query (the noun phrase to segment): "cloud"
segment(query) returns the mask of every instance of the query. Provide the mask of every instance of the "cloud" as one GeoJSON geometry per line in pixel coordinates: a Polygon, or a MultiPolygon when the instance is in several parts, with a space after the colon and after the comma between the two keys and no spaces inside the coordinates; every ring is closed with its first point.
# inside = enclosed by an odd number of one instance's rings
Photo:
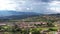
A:
{"type": "Polygon", "coordinates": [[[0,0],[0,10],[15,10],[16,4],[13,3],[13,1],[7,0],[0,0]]]}
{"type": "Polygon", "coordinates": [[[50,2],[54,0],[52,0],[40,0],[43,2],[50,2]]]}
{"type": "Polygon", "coordinates": [[[50,3],[49,4],[48,10],[50,10],[57,13],[60,13],[60,1],[53,1],[50,3]]]}
{"type": "Polygon", "coordinates": [[[0,10],[9,10],[22,11],[27,11],[25,12],[30,11],[41,13],[49,13],[60,12],[59,8],[60,10],[60,0],[0,0],[0,10]],[[56,9],[56,10],[55,11],[55,9],[56,9]]]}

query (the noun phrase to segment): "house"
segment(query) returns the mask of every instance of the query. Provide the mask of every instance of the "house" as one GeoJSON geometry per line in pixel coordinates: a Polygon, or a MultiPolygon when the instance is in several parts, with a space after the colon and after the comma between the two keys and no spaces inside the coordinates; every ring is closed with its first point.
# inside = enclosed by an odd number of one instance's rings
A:
{"type": "Polygon", "coordinates": [[[60,30],[59,28],[56,34],[60,34],[60,30]]]}
{"type": "Polygon", "coordinates": [[[48,32],[51,32],[47,30],[44,30],[39,33],[44,34],[48,34],[48,32]]]}
{"type": "Polygon", "coordinates": [[[6,23],[0,23],[0,26],[2,26],[6,25],[6,23]]]}

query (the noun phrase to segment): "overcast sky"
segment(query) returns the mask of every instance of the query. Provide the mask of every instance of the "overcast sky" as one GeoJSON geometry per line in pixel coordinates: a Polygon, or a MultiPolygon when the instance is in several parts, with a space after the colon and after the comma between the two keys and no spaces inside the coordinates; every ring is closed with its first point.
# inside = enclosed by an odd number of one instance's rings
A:
{"type": "Polygon", "coordinates": [[[49,13],[47,14],[52,13],[60,13],[60,1],[58,0],[0,0],[0,10],[10,10],[19,11],[23,11],[21,12],[25,11],[28,12],[28,11],[41,13],[49,13]]]}

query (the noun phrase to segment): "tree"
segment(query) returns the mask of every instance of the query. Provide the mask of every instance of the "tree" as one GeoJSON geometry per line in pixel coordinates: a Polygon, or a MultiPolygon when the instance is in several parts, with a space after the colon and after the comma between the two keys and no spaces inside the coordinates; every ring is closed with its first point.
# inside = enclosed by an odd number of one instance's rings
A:
{"type": "Polygon", "coordinates": [[[32,34],[40,34],[40,31],[41,29],[38,30],[37,27],[36,29],[32,29],[32,34]]]}
{"type": "Polygon", "coordinates": [[[51,23],[47,23],[47,26],[49,27],[53,27],[55,26],[51,23]]]}
{"type": "Polygon", "coordinates": [[[50,31],[57,31],[57,29],[51,28],[47,29],[50,31]]]}

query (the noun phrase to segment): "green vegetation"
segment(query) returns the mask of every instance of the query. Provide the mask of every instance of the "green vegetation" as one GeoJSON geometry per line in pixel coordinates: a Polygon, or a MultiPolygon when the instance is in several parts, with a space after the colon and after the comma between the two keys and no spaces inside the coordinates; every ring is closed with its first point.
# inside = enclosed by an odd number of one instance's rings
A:
{"type": "Polygon", "coordinates": [[[36,16],[38,17],[34,17],[23,19],[21,21],[25,20],[23,21],[28,22],[38,22],[42,21],[43,22],[54,23],[55,21],[59,21],[60,19],[60,17],[56,16],[36,16]]]}
{"type": "Polygon", "coordinates": [[[57,31],[57,29],[53,28],[49,28],[49,31],[57,31]]]}
{"type": "MultiPolygon", "coordinates": [[[[43,31],[43,34],[45,30],[46,32],[51,34],[52,30],[53,32],[57,32],[58,28],[59,30],[60,24],[60,15],[59,17],[57,16],[38,16],[36,17],[32,17],[19,20],[6,20],[6,23],[7,22],[10,23],[8,22],[12,23],[16,23],[17,24],[12,24],[15,26],[8,25],[0,26],[0,31],[5,33],[2,34],[30,34],[28,33],[37,34],[41,34],[41,31],[43,31]],[[19,23],[23,22],[21,21],[28,22],[28,24],[31,22],[45,22],[47,24],[40,23],[42,24],[34,24],[30,26],[35,26],[33,27],[28,27],[24,28],[22,25],[23,28],[19,28],[22,26],[19,26],[19,23]]],[[[0,20],[0,22],[4,22],[3,21],[5,22],[4,20],[0,20]]],[[[23,23],[23,25],[24,25],[24,24],[23,23]]],[[[25,25],[26,25],[26,24],[25,23],[25,25]]],[[[28,25],[27,24],[27,26],[28,26],[28,25]]]]}

